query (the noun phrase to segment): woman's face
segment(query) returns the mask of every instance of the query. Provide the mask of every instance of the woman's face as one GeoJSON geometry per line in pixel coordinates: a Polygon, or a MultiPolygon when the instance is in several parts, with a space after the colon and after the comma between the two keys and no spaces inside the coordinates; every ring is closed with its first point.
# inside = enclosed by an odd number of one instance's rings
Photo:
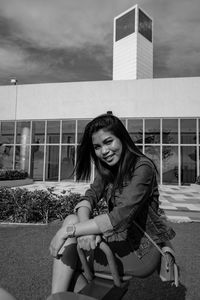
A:
{"type": "Polygon", "coordinates": [[[112,166],[116,165],[119,161],[121,157],[122,151],[122,144],[120,140],[114,135],[110,132],[109,131],[105,131],[101,129],[92,135],[92,141],[95,153],[98,158],[105,163],[110,166],[112,166]]]}

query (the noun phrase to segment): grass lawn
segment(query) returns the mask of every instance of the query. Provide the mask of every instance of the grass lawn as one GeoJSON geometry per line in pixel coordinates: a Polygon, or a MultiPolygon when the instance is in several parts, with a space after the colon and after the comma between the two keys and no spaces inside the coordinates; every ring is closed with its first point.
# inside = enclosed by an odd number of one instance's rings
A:
{"type": "MultiPolygon", "coordinates": [[[[18,226],[14,225],[8,226],[0,225],[0,286],[5,288],[19,300],[45,300],[50,293],[51,281],[52,258],[50,257],[48,248],[51,239],[59,227],[58,224],[51,224],[40,226],[18,226]]],[[[171,223],[177,234],[173,241],[173,245],[177,254],[177,261],[181,270],[180,285],[178,288],[172,287],[165,283],[161,282],[156,273],[146,279],[132,279],[129,288],[129,290],[122,300],[195,300],[200,299],[200,288],[199,284],[200,276],[200,223],[171,223]]]]}

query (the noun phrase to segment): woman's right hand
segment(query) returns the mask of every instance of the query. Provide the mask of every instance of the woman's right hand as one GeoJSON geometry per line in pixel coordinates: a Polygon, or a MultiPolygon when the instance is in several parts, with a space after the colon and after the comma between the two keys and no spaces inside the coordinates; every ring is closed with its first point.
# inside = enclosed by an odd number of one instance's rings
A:
{"type": "Polygon", "coordinates": [[[77,238],[77,242],[80,248],[84,249],[82,250],[88,250],[86,251],[93,250],[94,250],[101,241],[101,236],[99,235],[84,235],[86,236],[81,236],[77,238]]]}

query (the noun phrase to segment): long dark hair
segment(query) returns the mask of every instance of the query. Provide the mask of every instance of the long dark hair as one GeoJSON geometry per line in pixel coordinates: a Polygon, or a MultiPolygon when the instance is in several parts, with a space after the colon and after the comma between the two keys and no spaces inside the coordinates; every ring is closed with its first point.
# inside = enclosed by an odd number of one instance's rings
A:
{"type": "Polygon", "coordinates": [[[128,132],[122,122],[116,116],[109,114],[104,114],[95,118],[86,125],[82,139],[77,154],[77,162],[75,168],[76,176],[77,180],[89,180],[91,175],[91,158],[95,165],[97,171],[105,182],[113,182],[116,187],[122,187],[123,182],[130,178],[135,166],[136,160],[140,157],[145,155],[136,147],[128,132]],[[122,152],[120,160],[116,171],[114,167],[109,166],[98,158],[95,153],[92,141],[92,135],[101,129],[110,132],[120,140],[122,144],[122,152]]]}

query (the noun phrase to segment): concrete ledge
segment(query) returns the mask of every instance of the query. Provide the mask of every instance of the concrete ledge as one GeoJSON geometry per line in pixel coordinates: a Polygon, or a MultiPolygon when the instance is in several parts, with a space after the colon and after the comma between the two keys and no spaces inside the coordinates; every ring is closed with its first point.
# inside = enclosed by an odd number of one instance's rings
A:
{"type": "Polygon", "coordinates": [[[26,179],[10,180],[0,180],[0,187],[17,187],[27,185],[33,184],[34,180],[33,182],[33,179],[27,178],[26,179]]]}

